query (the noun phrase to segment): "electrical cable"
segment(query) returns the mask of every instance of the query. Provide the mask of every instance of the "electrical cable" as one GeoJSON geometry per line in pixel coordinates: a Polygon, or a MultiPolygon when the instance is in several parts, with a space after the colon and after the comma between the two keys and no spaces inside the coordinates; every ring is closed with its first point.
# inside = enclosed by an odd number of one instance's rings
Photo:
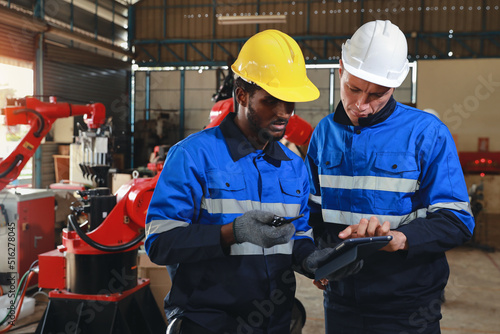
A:
{"type": "MultiPolygon", "coordinates": [[[[22,291],[22,293],[18,303],[17,310],[15,314],[14,320],[9,323],[5,328],[0,330],[0,334],[5,333],[10,330],[10,329],[14,324],[18,317],[19,316],[24,298],[25,297],[26,289],[22,291]]],[[[25,276],[26,278],[26,274],[28,274],[28,276],[25,282],[25,286],[30,281],[32,277],[35,273],[34,271],[29,271],[23,276],[23,280],[25,276]]],[[[3,321],[2,319],[2,325],[9,316],[8,312],[6,316],[3,321]]],[[[16,299],[17,297],[17,292],[16,294],[16,299]]]]}
{"type": "MultiPolygon", "coordinates": [[[[18,284],[15,295],[14,296],[14,300],[15,308],[21,304],[22,304],[22,301],[17,301],[17,298],[19,294],[20,289],[25,293],[27,289],[28,284],[28,280],[25,281],[26,276],[33,271],[34,266],[38,263],[38,260],[35,260],[30,266],[28,270],[22,277],[18,284]],[[21,287],[22,284],[22,289],[21,287]]],[[[4,319],[3,318],[0,322],[0,326],[4,324],[9,315],[9,313],[8,312],[4,319]]]]}
{"type": "Polygon", "coordinates": [[[90,238],[84,231],[82,231],[79,225],[76,221],[76,217],[71,213],[68,217],[69,224],[76,232],[80,238],[92,247],[99,250],[106,252],[116,252],[123,251],[129,248],[134,246],[140,242],[141,242],[145,235],[144,230],[134,239],[128,243],[117,246],[109,246],[98,243],[90,238]]]}
{"type": "MultiPolygon", "coordinates": [[[[28,270],[22,277],[18,284],[14,298],[14,309],[16,309],[16,313],[15,313],[13,321],[11,321],[9,325],[4,328],[0,330],[0,334],[8,331],[13,325],[19,316],[27,289],[28,283],[31,279],[35,272],[33,268],[39,260],[35,260],[30,266],[28,270]],[[21,292],[21,297],[17,300],[20,290],[21,292]]],[[[7,312],[6,316],[0,322],[0,326],[2,326],[10,316],[10,312],[7,312]]]]}

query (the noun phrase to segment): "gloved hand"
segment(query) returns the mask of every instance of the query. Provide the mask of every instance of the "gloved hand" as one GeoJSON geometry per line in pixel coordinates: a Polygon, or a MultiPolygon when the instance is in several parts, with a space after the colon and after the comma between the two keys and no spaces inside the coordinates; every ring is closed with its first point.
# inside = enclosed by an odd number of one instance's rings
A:
{"type": "MultiPolygon", "coordinates": [[[[303,262],[303,266],[304,270],[313,275],[320,266],[327,262],[329,258],[334,251],[334,248],[325,248],[323,249],[319,249],[315,251],[305,258],[303,262]]],[[[330,274],[325,278],[331,281],[338,281],[348,276],[353,275],[359,272],[362,268],[363,264],[363,260],[361,259],[341,268],[338,270],[330,274]]]]}
{"type": "Polygon", "coordinates": [[[267,225],[273,221],[274,215],[273,213],[259,210],[252,210],[235,219],[233,225],[234,236],[237,243],[249,242],[265,248],[269,248],[275,245],[287,243],[291,238],[295,232],[295,227],[291,222],[278,227],[267,225]]]}

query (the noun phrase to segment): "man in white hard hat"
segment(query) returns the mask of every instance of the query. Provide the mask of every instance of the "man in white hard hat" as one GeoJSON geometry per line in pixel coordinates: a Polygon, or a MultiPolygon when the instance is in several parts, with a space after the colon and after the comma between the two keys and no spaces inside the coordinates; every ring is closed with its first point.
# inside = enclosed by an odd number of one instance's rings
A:
{"type": "Polygon", "coordinates": [[[388,245],[364,259],[363,268],[357,273],[340,280],[314,284],[324,289],[326,326],[326,333],[433,333],[440,333],[441,303],[449,272],[445,251],[462,244],[470,238],[475,224],[471,211],[466,186],[453,139],[446,126],[434,115],[396,102],[392,95],[409,73],[406,38],[400,29],[389,21],[372,21],[361,26],[343,46],[339,72],[341,100],[334,113],[324,118],[317,126],[312,136],[306,163],[310,172],[311,202],[311,218],[315,239],[322,246],[334,245],[343,239],[390,235],[394,238],[388,245]]]}

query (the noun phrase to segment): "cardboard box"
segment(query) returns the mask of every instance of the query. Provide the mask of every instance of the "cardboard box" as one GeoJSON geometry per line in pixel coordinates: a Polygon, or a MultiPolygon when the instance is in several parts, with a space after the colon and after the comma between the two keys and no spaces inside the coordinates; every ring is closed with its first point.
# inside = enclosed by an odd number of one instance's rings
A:
{"type": "Polygon", "coordinates": [[[167,270],[165,266],[160,266],[152,263],[147,255],[144,251],[140,251],[138,261],[138,276],[141,278],[150,278],[150,288],[153,295],[163,317],[165,321],[167,321],[163,305],[164,299],[170,290],[171,286],[171,282],[170,277],[167,270]]]}
{"type": "Polygon", "coordinates": [[[117,194],[116,193],[121,186],[127,183],[132,180],[132,176],[131,174],[123,173],[115,173],[111,175],[113,176],[111,181],[112,185],[111,189],[113,194],[117,194]]]}
{"type": "Polygon", "coordinates": [[[70,154],[70,146],[68,145],[59,145],[58,148],[58,154],[61,155],[65,155],[69,156],[70,154]]]}

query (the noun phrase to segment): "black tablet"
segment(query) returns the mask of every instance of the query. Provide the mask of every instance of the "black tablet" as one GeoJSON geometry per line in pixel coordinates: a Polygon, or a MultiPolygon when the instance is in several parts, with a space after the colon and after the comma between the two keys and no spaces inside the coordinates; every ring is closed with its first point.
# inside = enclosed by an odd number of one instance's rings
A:
{"type": "Polygon", "coordinates": [[[354,238],[345,240],[335,246],[335,250],[331,255],[330,259],[328,260],[317,269],[315,275],[315,279],[319,280],[353,262],[361,259],[378,250],[388,244],[392,240],[392,236],[379,236],[375,237],[354,238]]]}

